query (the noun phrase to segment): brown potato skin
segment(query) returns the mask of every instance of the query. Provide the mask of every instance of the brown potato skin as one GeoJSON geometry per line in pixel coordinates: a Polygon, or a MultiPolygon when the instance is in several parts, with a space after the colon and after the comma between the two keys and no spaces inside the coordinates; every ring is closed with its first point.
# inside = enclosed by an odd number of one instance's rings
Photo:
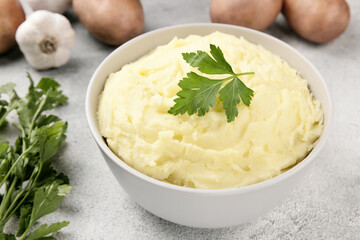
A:
{"type": "Polygon", "coordinates": [[[104,43],[117,46],[133,38],[141,33],[144,27],[144,15],[142,6],[139,0],[73,0],[73,7],[75,12],[79,19],[87,29],[95,38],[104,43]]]}
{"type": "Polygon", "coordinates": [[[16,31],[18,27],[21,23],[25,21],[25,14],[21,4],[18,0],[0,0],[0,54],[4,53],[14,46],[16,43],[15,37],[16,31]]]}
{"type": "Polygon", "coordinates": [[[336,38],[344,32],[348,25],[350,20],[350,10],[346,1],[342,0],[285,0],[284,3],[283,13],[289,24],[299,35],[308,40],[317,43],[326,43],[336,38]]]}
{"type": "Polygon", "coordinates": [[[283,4],[283,0],[211,0],[210,5],[210,16],[212,22],[221,23],[232,24],[250,28],[258,30],[264,30],[273,23],[277,16],[280,12],[283,4]]]}

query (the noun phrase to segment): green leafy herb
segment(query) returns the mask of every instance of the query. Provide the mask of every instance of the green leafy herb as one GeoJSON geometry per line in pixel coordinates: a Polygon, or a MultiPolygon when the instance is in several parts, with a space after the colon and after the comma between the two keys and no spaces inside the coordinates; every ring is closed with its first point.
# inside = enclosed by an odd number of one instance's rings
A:
{"type": "MultiPolygon", "coordinates": [[[[32,240],[41,239],[45,239],[42,237],[44,237],[49,234],[59,231],[61,228],[65,227],[70,223],[67,221],[62,221],[64,222],[60,222],[54,223],[48,226],[47,224],[44,224],[39,227],[26,238],[26,240],[32,240]]],[[[55,238],[51,238],[49,239],[53,239],[55,238]]],[[[48,239],[50,238],[45,238],[48,239]]]]}
{"type": "Polygon", "coordinates": [[[50,78],[42,78],[36,86],[28,74],[30,82],[28,92],[24,98],[20,98],[14,89],[16,84],[10,83],[0,86],[0,128],[7,124],[6,118],[11,111],[16,110],[19,122],[14,123],[15,127],[19,129],[20,134],[12,147],[6,139],[0,137],[0,188],[3,189],[0,199],[0,239],[12,240],[56,239],[48,235],[58,231],[69,224],[69,222],[59,222],[48,225],[44,224],[33,230],[34,226],[40,218],[55,211],[62,202],[64,198],[71,190],[68,178],[62,173],[58,174],[51,166],[51,161],[66,137],[67,123],[62,121],[56,115],[46,115],[45,112],[67,102],[67,97],[59,90],[60,84],[50,78]],[[16,236],[4,233],[4,227],[13,216],[19,216],[19,223],[16,236]],[[7,100],[2,96],[7,94],[7,100]]]}
{"type": "Polygon", "coordinates": [[[210,51],[211,57],[205,51],[198,51],[195,53],[182,53],[183,59],[193,67],[196,67],[201,72],[208,75],[227,74],[232,76],[220,79],[212,79],[202,76],[201,76],[194,72],[187,73],[187,77],[183,78],[178,84],[181,89],[177,94],[178,98],[174,99],[175,103],[168,112],[175,115],[187,113],[191,115],[196,113],[199,117],[205,115],[209,110],[209,108],[214,106],[217,101],[217,94],[219,94],[219,100],[222,102],[228,122],[234,121],[234,120],[238,115],[237,105],[242,101],[247,106],[249,106],[254,92],[244,84],[239,78],[238,76],[254,74],[254,72],[235,73],[230,65],[225,59],[223,53],[220,48],[210,43],[210,51]],[[224,87],[221,86],[226,83],[224,87]]]}

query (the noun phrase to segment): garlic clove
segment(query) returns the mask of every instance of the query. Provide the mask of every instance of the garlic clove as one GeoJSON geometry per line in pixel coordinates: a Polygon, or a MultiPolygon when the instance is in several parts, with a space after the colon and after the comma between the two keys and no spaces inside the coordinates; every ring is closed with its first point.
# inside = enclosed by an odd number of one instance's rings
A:
{"type": "Polygon", "coordinates": [[[55,34],[54,34],[56,38],[60,41],[61,41],[61,46],[64,46],[69,48],[73,47],[75,43],[74,38],[75,40],[75,31],[69,31],[69,29],[72,29],[71,25],[69,21],[65,23],[59,18],[57,18],[55,23],[54,26],[57,30],[55,34]]]}
{"type": "Polygon", "coordinates": [[[59,20],[58,19],[59,16],[66,19],[67,20],[64,16],[47,11],[43,10],[39,10],[30,14],[26,21],[27,22],[28,20],[28,23],[36,26],[39,28],[48,35],[52,36],[58,34],[58,30],[56,28],[56,24],[59,20]]]}
{"type": "Polygon", "coordinates": [[[58,51],[54,54],[57,56],[53,56],[53,64],[55,67],[59,67],[63,65],[67,62],[69,61],[71,53],[70,52],[67,48],[62,48],[62,47],[58,49],[58,51]]]}
{"type": "Polygon", "coordinates": [[[40,53],[32,55],[25,55],[25,57],[29,64],[30,65],[34,68],[38,70],[45,70],[50,68],[53,67],[53,63],[52,58],[50,58],[48,54],[45,54],[41,52],[40,53]]]}
{"type": "MultiPolygon", "coordinates": [[[[32,50],[33,46],[41,41],[45,36],[45,35],[38,26],[24,22],[24,23],[19,26],[16,33],[20,32],[23,34],[16,34],[16,40],[17,42],[21,42],[22,44],[21,48],[28,50],[32,50]]],[[[40,52],[40,49],[36,49],[39,50],[40,52]]]]}

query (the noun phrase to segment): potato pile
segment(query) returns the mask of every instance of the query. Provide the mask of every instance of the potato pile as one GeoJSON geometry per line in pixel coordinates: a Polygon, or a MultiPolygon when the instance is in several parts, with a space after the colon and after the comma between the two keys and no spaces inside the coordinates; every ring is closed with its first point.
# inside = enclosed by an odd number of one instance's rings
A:
{"type": "MultiPolygon", "coordinates": [[[[273,23],[280,12],[282,12],[289,24],[299,35],[308,40],[317,43],[325,43],[334,39],[343,33],[349,24],[350,18],[350,10],[346,0],[226,0],[211,0],[210,5],[210,15],[212,22],[231,24],[262,30],[268,27],[273,23]]],[[[35,10],[43,9],[62,13],[70,8],[72,3],[75,12],[81,22],[95,38],[104,43],[117,46],[141,34],[144,28],[144,13],[140,0],[59,0],[55,1],[49,0],[28,0],[29,5],[35,10]]],[[[16,44],[15,37],[16,30],[21,23],[25,21],[25,14],[19,0],[0,0],[0,54],[4,53],[16,44]]]]}
{"type": "Polygon", "coordinates": [[[248,0],[211,0],[210,7],[210,15],[212,22],[223,23],[238,25],[255,29],[262,30],[268,27],[276,18],[281,11],[294,31],[307,40],[317,43],[326,43],[336,38],[344,32],[348,25],[350,20],[350,10],[346,0],[264,0],[260,1],[248,0]]]}

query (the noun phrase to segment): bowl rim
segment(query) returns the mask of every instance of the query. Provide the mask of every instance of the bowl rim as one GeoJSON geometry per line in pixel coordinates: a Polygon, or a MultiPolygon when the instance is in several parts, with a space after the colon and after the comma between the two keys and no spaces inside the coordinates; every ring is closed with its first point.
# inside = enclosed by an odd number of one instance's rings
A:
{"type": "Polygon", "coordinates": [[[328,88],[322,76],[312,63],[297,50],[285,42],[277,38],[263,32],[239,26],[215,23],[192,23],[190,24],[182,24],[160,28],[142,34],[119,46],[108,55],[102,61],[93,74],[89,83],[86,93],[85,106],[87,121],[93,137],[95,141],[102,151],[117,165],[132,175],[151,184],[155,184],[156,186],[170,190],[203,195],[214,196],[240,194],[259,190],[274,185],[287,179],[295,174],[310,164],[322,149],[329,135],[333,109],[328,88]],[[283,45],[293,51],[303,59],[314,71],[323,85],[327,100],[329,104],[329,114],[326,127],[325,124],[322,132],[314,147],[305,158],[285,172],[264,181],[250,185],[241,187],[220,189],[198,189],[180,186],[164,182],[148,176],[127,165],[123,160],[114,153],[111,150],[105,143],[102,136],[95,126],[97,125],[97,120],[91,117],[91,93],[96,81],[98,74],[101,70],[116,53],[129,46],[150,36],[166,31],[177,29],[192,27],[210,27],[215,26],[222,28],[235,29],[239,29],[257,34],[261,37],[270,39],[283,45]]]}

